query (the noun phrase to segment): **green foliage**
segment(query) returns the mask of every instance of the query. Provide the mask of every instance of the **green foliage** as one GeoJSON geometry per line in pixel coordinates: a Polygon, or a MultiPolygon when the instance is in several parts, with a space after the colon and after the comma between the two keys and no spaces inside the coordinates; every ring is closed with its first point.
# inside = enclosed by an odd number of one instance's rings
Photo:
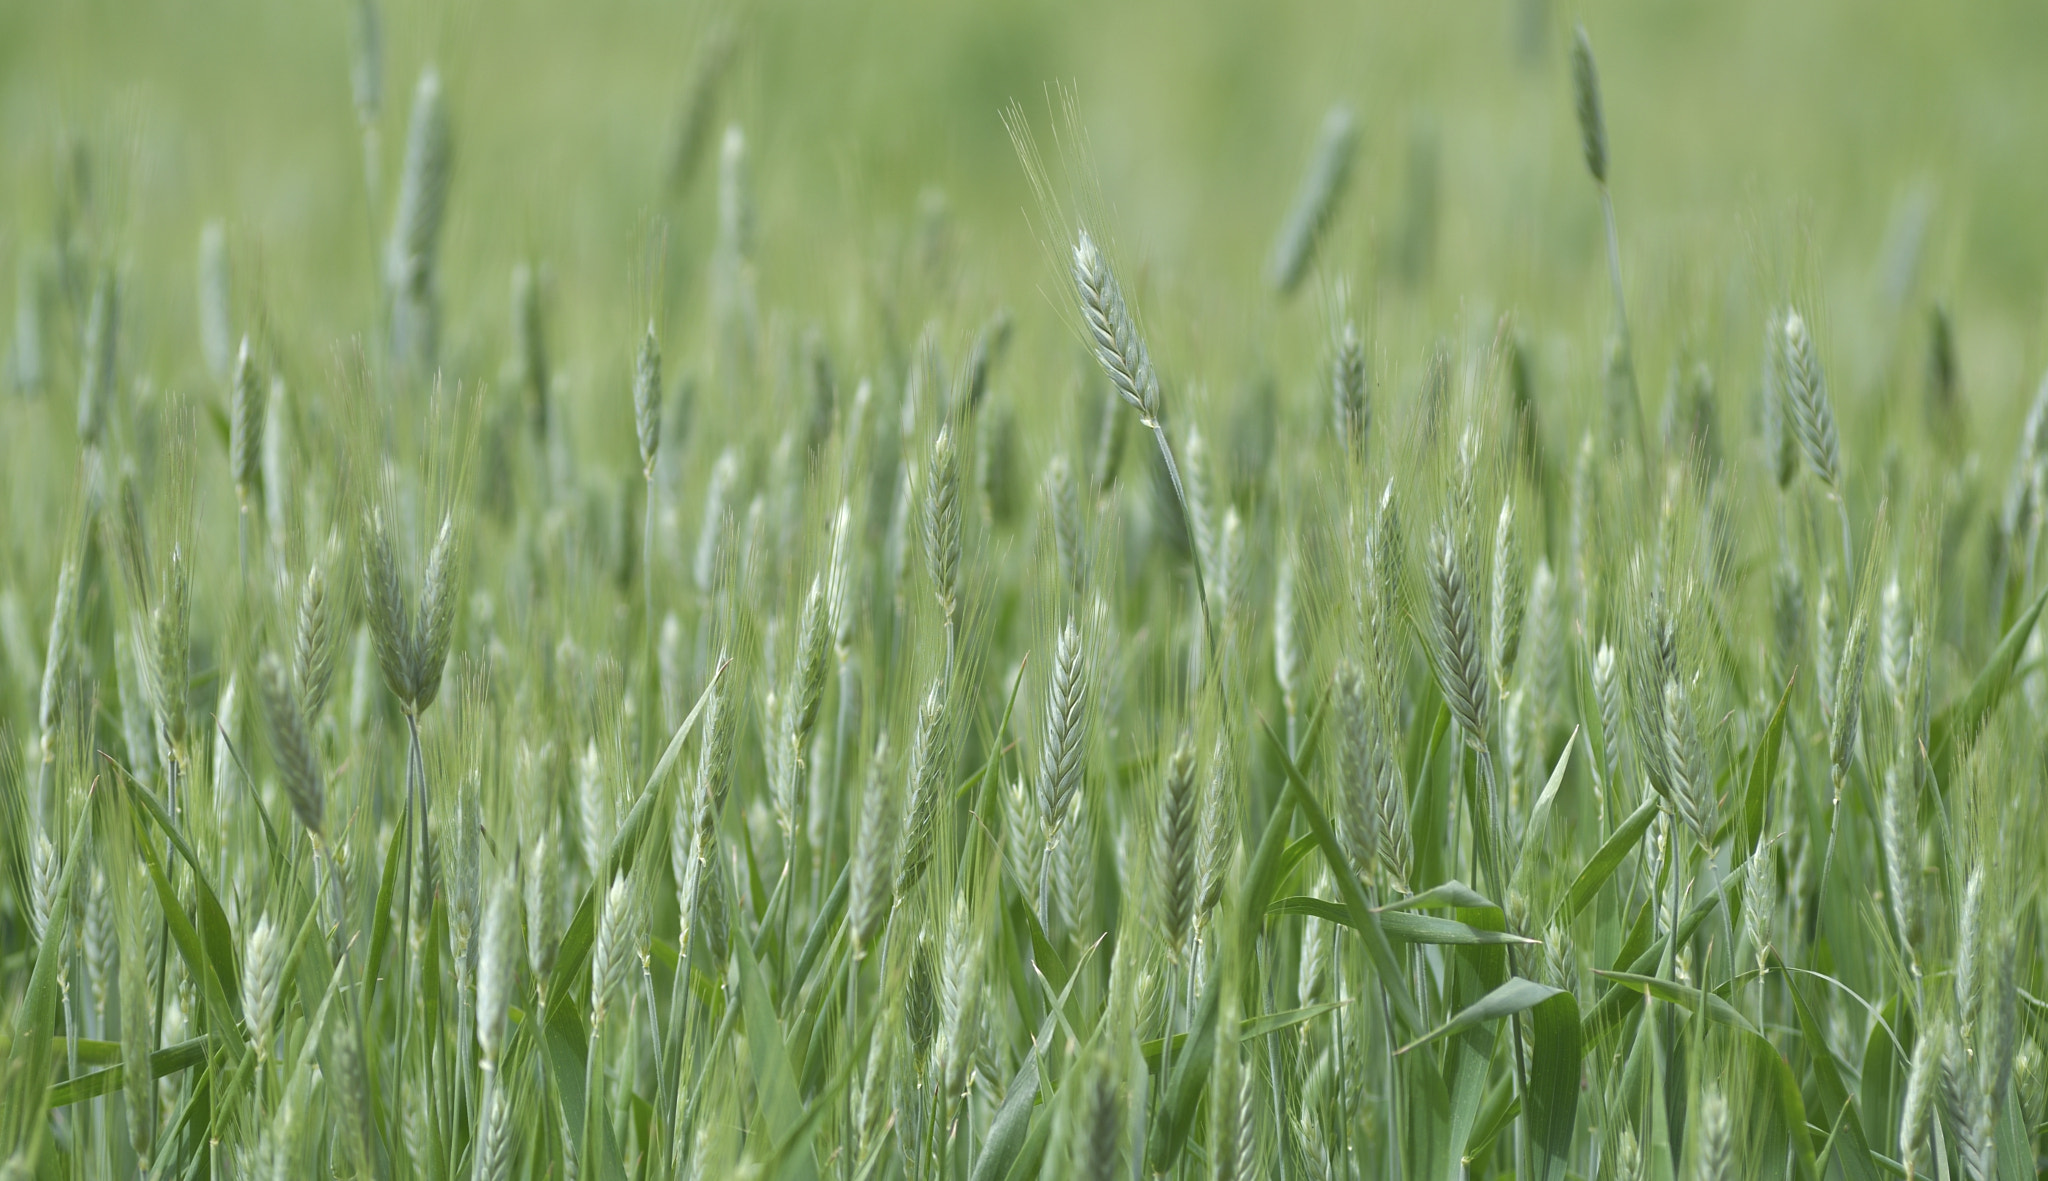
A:
{"type": "Polygon", "coordinates": [[[15,180],[0,252],[17,269],[0,385],[0,1177],[967,1179],[2025,1178],[2044,1154],[2042,767],[2048,764],[2048,389],[2013,406],[2048,244],[2034,213],[2044,157],[2009,145],[2031,123],[2041,29],[1998,6],[1769,12],[1770,37],[1724,44],[1756,5],[1563,21],[1519,2],[1513,39],[1482,35],[1492,11],[1179,7],[1096,13],[1056,4],[699,7],[502,5],[481,22],[355,0],[346,15],[29,4],[0,16],[0,153],[15,180]],[[1845,86],[1890,40],[1915,46],[1913,69],[1845,86]],[[1703,61],[1746,74],[1698,99],[1703,61]]]}

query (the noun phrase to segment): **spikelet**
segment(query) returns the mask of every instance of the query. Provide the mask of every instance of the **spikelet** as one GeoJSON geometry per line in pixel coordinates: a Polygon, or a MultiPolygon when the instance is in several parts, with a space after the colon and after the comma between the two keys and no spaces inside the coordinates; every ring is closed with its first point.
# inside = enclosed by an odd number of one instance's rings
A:
{"type": "Polygon", "coordinates": [[[1151,867],[1158,893],[1160,932],[1171,955],[1178,959],[1189,934],[1199,886],[1196,870],[1194,754],[1184,735],[1163,769],[1153,834],[1151,867]]]}
{"type": "Polygon", "coordinates": [[[310,834],[319,837],[323,830],[325,794],[318,754],[290,676],[282,660],[274,653],[265,653],[259,668],[262,701],[279,775],[297,818],[310,834]]]}
{"type": "Polygon", "coordinates": [[[1736,1166],[1734,1134],[1728,1103],[1719,1087],[1709,1085],[1701,1100],[1695,1174],[1699,1181],[1735,1181],[1739,1174],[1736,1166]]]}
{"type": "Polygon", "coordinates": [[[888,758],[888,741],[886,735],[879,737],[865,780],[860,802],[859,822],[849,868],[848,933],[857,954],[864,954],[880,933],[889,913],[895,820],[893,813],[893,799],[883,772],[888,758]]]}
{"type": "Polygon", "coordinates": [[[1810,328],[1798,311],[1787,312],[1783,324],[1784,402],[1789,414],[1789,425],[1810,470],[1831,492],[1839,495],[1841,476],[1840,446],[1833,411],[1810,328]]]}
{"type": "Polygon", "coordinates": [[[1493,549],[1490,622],[1490,648],[1496,684],[1503,693],[1512,679],[1520,649],[1526,604],[1519,534],[1516,529],[1513,499],[1504,498],[1496,530],[1493,549]]]}
{"type": "Polygon", "coordinates": [[[1602,770],[1604,779],[1611,783],[1618,772],[1621,758],[1622,726],[1622,694],[1614,648],[1603,639],[1595,653],[1592,668],[1592,678],[1605,754],[1606,765],[1602,770]]]}
{"type": "Polygon", "coordinates": [[[1428,552],[1427,574],[1431,626],[1428,637],[1445,697],[1469,744],[1483,745],[1486,741],[1490,696],[1478,629],[1477,611],[1452,531],[1441,527],[1432,534],[1428,552]]]}
{"type": "Polygon", "coordinates": [[[268,1056],[271,1036],[275,1032],[285,952],[283,937],[269,915],[262,914],[248,935],[245,952],[241,1004],[251,1041],[261,1055],[268,1056]]]}
{"type": "Polygon", "coordinates": [[[1924,1020],[1912,1051],[1905,1087],[1898,1140],[1900,1156],[1909,1178],[1917,1175],[1916,1168],[1933,1111],[1939,1072],[1946,1045],[1948,1030],[1944,1019],[1936,1014],[1924,1020]]]}
{"type": "Polygon", "coordinates": [[[1917,827],[1918,809],[1913,793],[1914,778],[1910,771],[1895,765],[1886,768],[1879,817],[1879,831],[1885,863],[1887,895],[1899,937],[1909,960],[1917,961],[1917,952],[1911,943],[1918,909],[1918,893],[1914,881],[1913,853],[1908,847],[1908,833],[1917,827]]]}
{"type": "Polygon", "coordinates": [[[1846,776],[1855,751],[1859,725],[1864,674],[1868,651],[1868,612],[1860,607],[1853,620],[1841,654],[1832,693],[1833,713],[1830,722],[1829,751],[1835,776],[1846,776]]]}
{"type": "Polygon", "coordinates": [[[1275,680],[1282,692],[1284,705],[1290,715],[1294,713],[1303,664],[1301,626],[1296,604],[1296,563],[1292,547],[1283,550],[1276,565],[1273,605],[1273,656],[1275,680]]]}
{"type": "Polygon", "coordinates": [[[636,358],[633,386],[633,397],[636,431],[644,478],[651,481],[661,439],[662,395],[661,351],[654,324],[650,321],[636,358]]]}
{"type": "Polygon", "coordinates": [[[612,1001],[623,989],[625,980],[638,952],[637,903],[625,874],[616,874],[604,895],[595,936],[591,945],[591,1022],[594,1027],[602,1024],[612,1001]]]}
{"type": "Polygon", "coordinates": [[[1289,294],[1298,286],[1343,193],[1349,175],[1356,142],[1356,120],[1349,107],[1339,104],[1329,109],[1321,123],[1311,163],[1273,245],[1267,264],[1268,283],[1281,295],[1289,294]]]}
{"type": "Polygon", "coordinates": [[[1607,137],[1598,76],[1590,41],[1583,26],[1575,26],[1571,57],[1576,114],[1581,136],[1583,153],[1589,171],[1596,183],[1604,186],[1607,180],[1608,162],[1607,137]]]}
{"type": "Polygon", "coordinates": [[[78,571],[76,561],[66,560],[59,569],[41,679],[37,720],[41,744],[41,757],[46,764],[55,758],[55,731],[74,642],[78,571]]]}
{"type": "Polygon", "coordinates": [[[536,979],[545,979],[552,969],[557,949],[558,898],[560,891],[560,866],[556,843],[545,830],[534,838],[528,856],[521,865],[523,901],[526,919],[526,952],[530,970],[536,979]]]}
{"type": "Polygon", "coordinates": [[[249,339],[245,336],[241,341],[235,364],[231,393],[229,418],[230,440],[229,446],[230,472],[237,497],[246,509],[249,496],[256,489],[260,476],[260,445],[265,414],[264,385],[253,358],[249,339]]]}
{"type": "Polygon", "coordinates": [[[936,1049],[937,1075],[942,1095],[961,1096],[965,1089],[967,1072],[977,1051],[980,1018],[982,942],[976,931],[976,917],[969,910],[965,894],[956,895],[947,926],[939,988],[940,1023],[936,1049]]]}
{"type": "Polygon", "coordinates": [[[494,1072],[504,1045],[512,991],[518,929],[517,900],[511,880],[500,877],[489,888],[483,919],[476,980],[475,1027],[482,1068],[487,1073],[494,1072]]]}
{"type": "Polygon", "coordinates": [[[708,595],[714,587],[723,557],[723,542],[729,505],[739,477],[739,455],[736,449],[727,446],[714,462],[706,489],[703,521],[692,565],[693,582],[701,594],[708,595]]]}
{"type": "Polygon", "coordinates": [[[1158,380],[1136,324],[1108,262],[1086,229],[1079,232],[1073,254],[1072,272],[1079,295],[1082,313],[1095,356],[1117,391],[1138,412],[1141,421],[1148,429],[1157,427],[1161,400],[1158,380]]]}
{"type": "Polygon", "coordinates": [[[605,774],[596,739],[591,738],[576,763],[577,812],[581,853],[586,870],[595,875],[602,865],[615,833],[615,814],[612,790],[605,774]]]}
{"type": "Polygon", "coordinates": [[[386,257],[386,281],[393,298],[393,338],[396,354],[422,370],[432,367],[438,347],[436,271],[439,240],[444,219],[452,160],[452,140],[438,72],[430,67],[421,74],[415,90],[397,202],[386,257]]]}
{"type": "Polygon", "coordinates": [[[1085,791],[1075,795],[1063,824],[1061,837],[1052,850],[1053,856],[1049,872],[1055,873],[1054,898],[1059,925],[1076,944],[1083,943],[1095,929],[1096,838],[1093,819],[1085,791]]]}
{"type": "Polygon", "coordinates": [[[423,581],[419,618],[414,635],[411,708],[414,713],[424,712],[437,698],[452,638],[460,559],[458,534],[452,513],[444,515],[436,540],[429,554],[423,581]]]}
{"type": "Polygon", "coordinates": [[[944,702],[942,682],[933,682],[919,707],[918,725],[910,751],[908,771],[908,808],[905,816],[894,893],[897,903],[902,902],[922,878],[933,857],[939,814],[948,795],[948,761],[942,729],[944,702]]]}
{"type": "Polygon", "coordinates": [[[961,551],[961,520],[959,498],[960,469],[958,455],[950,425],[941,428],[934,442],[930,463],[922,489],[920,531],[927,572],[936,598],[949,626],[956,615],[961,551]]]}
{"type": "Polygon", "coordinates": [[[1038,794],[1040,817],[1049,836],[1057,833],[1069,810],[1070,803],[1082,787],[1087,726],[1089,668],[1086,647],[1074,617],[1070,613],[1059,632],[1049,684],[1039,765],[1038,794]]]}
{"type": "Polygon", "coordinates": [[[389,690],[403,702],[410,703],[414,695],[412,676],[415,642],[411,612],[406,599],[397,562],[381,509],[373,509],[366,520],[364,539],[364,589],[366,596],[365,612],[379,667],[389,690]]]}
{"type": "Polygon", "coordinates": [[[1672,799],[1681,817],[1702,849],[1711,848],[1718,825],[1717,805],[1710,773],[1706,767],[1690,699],[1683,680],[1675,678],[1665,682],[1663,696],[1663,727],[1664,765],[1672,799]]]}
{"type": "Polygon", "coordinates": [[[332,603],[327,592],[326,576],[322,564],[316,560],[308,569],[299,600],[293,651],[293,676],[308,720],[317,719],[323,711],[331,690],[335,666],[335,630],[332,618],[332,603]]]}

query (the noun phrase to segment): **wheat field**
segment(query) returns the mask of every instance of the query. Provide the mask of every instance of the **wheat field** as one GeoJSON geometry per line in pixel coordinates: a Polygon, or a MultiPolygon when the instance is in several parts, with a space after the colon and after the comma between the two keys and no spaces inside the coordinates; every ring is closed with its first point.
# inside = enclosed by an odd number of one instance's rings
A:
{"type": "Polygon", "coordinates": [[[1439,11],[1293,6],[738,2],[112,5],[82,1],[0,11],[0,261],[14,273],[0,361],[0,1181],[70,1178],[1370,1179],[2034,1179],[2048,1130],[2042,840],[2048,837],[2048,379],[2040,379],[2045,20],[2026,6],[1512,5],[1439,11]]]}

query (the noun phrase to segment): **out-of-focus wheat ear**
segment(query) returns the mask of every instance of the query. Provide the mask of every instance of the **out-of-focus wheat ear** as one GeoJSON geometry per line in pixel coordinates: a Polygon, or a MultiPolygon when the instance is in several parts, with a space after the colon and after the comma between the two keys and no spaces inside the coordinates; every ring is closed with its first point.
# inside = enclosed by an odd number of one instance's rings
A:
{"type": "Polygon", "coordinates": [[[299,600],[293,648],[294,679],[309,721],[318,718],[324,709],[331,690],[335,665],[335,634],[332,606],[323,565],[316,559],[308,569],[299,600]]]}
{"type": "Polygon", "coordinates": [[[1982,864],[1972,864],[1966,877],[1958,911],[1952,977],[1956,1011],[1960,1019],[1966,1021],[1973,1012],[1978,998],[1978,971],[1983,919],[1982,910],[1985,885],[1985,872],[1982,864]]]}
{"type": "Polygon", "coordinates": [[[842,667],[851,657],[859,610],[856,595],[852,530],[853,526],[851,503],[843,498],[831,519],[825,583],[826,624],[835,658],[842,667]]]}
{"type": "Polygon", "coordinates": [[[1516,526],[1513,498],[1504,498],[1494,538],[1492,569],[1492,601],[1489,615],[1492,662],[1496,684],[1504,693],[1512,678],[1520,650],[1526,602],[1520,538],[1516,526]]]}
{"type": "Polygon", "coordinates": [[[265,414],[264,383],[253,358],[249,339],[245,336],[241,341],[236,358],[231,392],[229,421],[230,435],[229,451],[231,477],[238,497],[246,511],[248,496],[257,488],[260,477],[260,445],[265,414]]]}
{"type": "MultiPolygon", "coordinates": [[[[699,750],[698,785],[700,807],[709,808],[714,816],[722,815],[731,783],[732,759],[739,715],[732,702],[729,691],[723,683],[713,686],[705,707],[699,750]]],[[[729,658],[722,650],[719,663],[723,663],[729,658]]]]}
{"type": "Polygon", "coordinates": [[[1349,107],[1339,103],[1327,110],[1318,133],[1313,156],[1268,256],[1267,282],[1281,295],[1290,294],[1300,285],[1319,242],[1330,223],[1348,181],[1356,143],[1356,120],[1349,107]]]}
{"type": "Polygon", "coordinates": [[[1007,348],[1014,326],[1008,309],[998,308],[978,331],[971,347],[953,404],[963,414],[971,417],[980,409],[989,391],[991,374],[1007,348]]]}
{"type": "Polygon", "coordinates": [[[1663,694],[1663,726],[1664,764],[1674,805],[1702,849],[1711,849],[1718,824],[1717,804],[1711,774],[1706,768],[1690,697],[1683,678],[1674,678],[1665,682],[1663,694]]]}
{"type": "Polygon", "coordinates": [[[27,397],[38,397],[44,392],[48,379],[45,338],[51,287],[44,258],[38,252],[22,250],[17,268],[17,296],[13,342],[8,375],[13,389],[27,397]]]}
{"type": "Polygon", "coordinates": [[[1303,665],[1303,643],[1301,619],[1296,604],[1296,556],[1291,541],[1284,544],[1276,566],[1273,606],[1274,679],[1282,691],[1284,707],[1291,717],[1295,709],[1303,665]]]}
{"type": "Polygon", "coordinates": [[[118,382],[120,290],[118,277],[111,265],[102,269],[94,288],[83,333],[79,363],[80,378],[77,426],[81,446],[91,450],[100,446],[118,382]]]}
{"type": "Polygon", "coordinates": [[[1088,576],[1088,554],[1080,503],[1079,488],[1070,463],[1064,453],[1056,453],[1048,463],[1044,480],[1044,495],[1051,526],[1061,584],[1077,598],[1084,593],[1088,576]]]}
{"type": "Polygon", "coordinates": [[[1153,833],[1151,870],[1158,893],[1160,931],[1170,955],[1179,959],[1190,931],[1199,885],[1196,874],[1195,758],[1188,739],[1184,734],[1164,766],[1153,833]]]}
{"type": "Polygon", "coordinates": [[[705,31],[693,57],[668,155],[667,182],[671,195],[681,195],[690,185],[701,165],[718,105],[719,88],[734,55],[736,38],[730,25],[720,20],[705,31]]]}
{"type": "Polygon", "coordinates": [[[636,358],[633,388],[633,397],[636,431],[644,478],[651,481],[661,439],[662,401],[663,396],[661,354],[654,323],[650,320],[636,358]]]}
{"type": "Polygon", "coordinates": [[[550,830],[536,835],[521,865],[522,900],[525,914],[526,952],[530,971],[536,979],[545,979],[551,971],[557,950],[561,872],[558,839],[550,830]]]}
{"type": "Polygon", "coordinates": [[[1123,412],[1120,395],[1115,393],[1096,395],[1091,392],[1091,397],[1097,397],[1102,405],[1089,471],[1091,493],[1099,500],[1107,496],[1114,486],[1122,458],[1132,416],[1123,412]]]}
{"type": "Polygon", "coordinates": [[[1860,721],[1864,676],[1869,646],[1868,609],[1859,607],[1852,621],[1836,672],[1832,697],[1834,708],[1830,723],[1829,749],[1832,767],[1836,776],[1846,776],[1855,751],[1860,721]]]}
{"type": "Polygon", "coordinates": [[[1592,666],[1592,678],[1605,754],[1605,765],[1602,769],[1604,783],[1613,784],[1619,770],[1622,754],[1622,692],[1614,648],[1603,639],[1595,653],[1592,666]]]}
{"type": "Polygon", "coordinates": [[[412,706],[415,712],[424,712],[437,699],[453,635],[454,612],[457,599],[460,561],[459,535],[452,513],[444,515],[436,540],[429,554],[424,576],[419,619],[414,635],[412,684],[414,688],[412,706]]]}
{"type": "Polygon", "coordinates": [[[956,615],[961,547],[960,478],[959,457],[950,426],[943,426],[935,439],[922,491],[920,529],[926,566],[935,597],[950,627],[956,615]]]}
{"type": "Polygon", "coordinates": [[[1816,346],[1807,323],[1797,310],[1786,313],[1782,330],[1785,404],[1789,414],[1789,425],[1810,470],[1831,493],[1839,494],[1841,477],[1840,447],[1836,424],[1816,346]]]}
{"type": "Polygon", "coordinates": [[[861,793],[859,820],[849,867],[848,932],[857,956],[864,955],[878,937],[889,914],[895,822],[892,795],[884,772],[888,759],[888,741],[886,733],[878,738],[861,793]]]}
{"type": "Polygon", "coordinates": [[[723,542],[730,503],[740,474],[738,451],[728,445],[714,462],[706,487],[703,518],[692,566],[692,579],[700,594],[708,596],[714,588],[723,558],[723,542]]]}
{"type": "Polygon", "coordinates": [[[1915,853],[1909,846],[1908,835],[1917,829],[1918,802],[1914,794],[1915,779],[1910,769],[1894,765],[1886,768],[1879,815],[1879,831],[1885,863],[1887,893],[1899,940],[1909,962],[1917,965],[1918,957],[1913,938],[1918,908],[1918,891],[1915,884],[1915,853]]]}
{"type": "Polygon", "coordinates": [[[375,0],[357,0],[352,6],[353,32],[350,71],[352,97],[359,123],[365,126],[374,124],[381,110],[384,66],[381,22],[375,0]]]}
{"type": "Polygon", "coordinates": [[[1222,901],[1238,842],[1238,828],[1228,744],[1219,738],[1212,749],[1210,770],[1200,802],[1196,916],[1198,921],[1211,913],[1222,901]]]}
{"type": "Polygon", "coordinates": [[[1209,451],[1206,440],[1196,425],[1190,423],[1185,436],[1181,468],[1181,488],[1189,530],[1189,536],[1199,568],[1205,572],[1216,571],[1216,523],[1212,512],[1209,494],[1209,451]]]}
{"type": "Polygon", "coordinates": [[[580,840],[585,869],[594,875],[601,867],[616,832],[616,804],[613,783],[606,775],[596,738],[587,741],[583,754],[576,761],[576,798],[580,840]]]}
{"type": "Polygon", "coordinates": [[[959,1096],[964,1092],[968,1069],[977,1050],[980,1009],[983,942],[976,929],[976,916],[970,910],[966,894],[956,894],[946,927],[939,987],[940,1022],[937,1043],[937,1076],[942,1096],[959,1096]]]}
{"type": "Polygon", "coordinates": [[[908,766],[908,804],[904,822],[894,894],[899,905],[922,879],[933,858],[939,816],[947,791],[948,759],[942,729],[944,705],[944,684],[941,679],[930,686],[920,705],[917,728],[913,737],[908,766]]]}
{"type": "Polygon", "coordinates": [[[496,875],[488,888],[482,926],[476,982],[476,1035],[484,1072],[494,1072],[503,1049],[512,994],[519,933],[518,903],[513,882],[506,876],[496,875]]]}
{"type": "Polygon", "coordinates": [[[174,544],[165,567],[158,598],[151,610],[150,633],[152,695],[160,729],[172,755],[183,755],[189,729],[188,678],[191,645],[190,626],[190,572],[182,544],[174,544]]]}
{"type": "Polygon", "coordinates": [[[510,1078],[498,1080],[486,1087],[476,1159],[476,1174],[478,1181],[510,1181],[514,1167],[520,1131],[513,1117],[514,1098],[517,1091],[510,1078]]]}
{"type": "Polygon", "coordinates": [[[198,250],[198,323],[201,351],[211,375],[217,382],[226,382],[230,376],[234,348],[230,299],[230,267],[225,226],[220,220],[211,220],[202,228],[198,250]]]}
{"type": "Polygon", "coordinates": [[[265,653],[259,668],[262,701],[279,775],[298,820],[316,839],[323,833],[324,784],[316,750],[290,675],[283,661],[274,653],[265,653]]]}
{"type": "Polygon", "coordinates": [[[264,514],[273,553],[285,554],[298,508],[299,491],[295,486],[296,458],[293,453],[293,419],[289,389],[282,375],[273,373],[270,379],[262,427],[259,462],[264,514]]]}
{"type": "Polygon", "coordinates": [[[718,202],[719,246],[737,262],[752,257],[754,237],[754,212],[746,133],[738,124],[728,124],[721,139],[718,202]]]}
{"type": "Polygon", "coordinates": [[[83,905],[79,923],[79,931],[88,984],[88,1016],[103,1030],[106,1026],[108,1007],[118,953],[109,882],[100,856],[96,854],[90,877],[83,892],[83,905]]]}
{"type": "Polygon", "coordinates": [[[1701,1099],[1695,1175],[1700,1181],[1735,1181],[1739,1174],[1736,1162],[1736,1142],[1728,1103],[1719,1086],[1708,1084],[1701,1099]]]}
{"type": "Polygon", "coordinates": [[[1571,60],[1575,107],[1586,165],[1597,184],[1606,185],[1608,170],[1608,150],[1606,126],[1597,70],[1589,38],[1583,25],[1576,25],[1574,31],[1571,60]]]}
{"type": "Polygon", "coordinates": [[[1370,391],[1364,344],[1356,324],[1347,319],[1337,331],[1330,363],[1330,386],[1333,423],[1337,437],[1353,464],[1363,464],[1371,426],[1370,391]]]}
{"type": "Polygon", "coordinates": [[[1084,1181],[1108,1181],[1117,1176],[1124,1119],[1123,1096],[1108,1054],[1098,1052],[1083,1078],[1078,1117],[1079,1130],[1075,1138],[1075,1176],[1084,1181]]]}
{"type": "Polygon", "coordinates": [[[1929,310],[1929,337],[1925,384],[1926,390],[1926,417],[1931,434],[1946,456],[1952,460],[1958,457],[1967,440],[1968,417],[1962,397],[1960,368],[1952,318],[1946,304],[1936,303],[1929,310]]]}
{"type": "Polygon", "coordinates": [[[544,443],[548,435],[549,401],[551,374],[547,344],[541,278],[534,264],[522,261],[513,268],[511,279],[511,326],[514,360],[526,398],[529,428],[534,441],[544,443]]]}
{"type": "Polygon", "coordinates": [[[274,1034],[286,947],[280,932],[268,913],[263,913],[248,935],[245,947],[241,1002],[251,1041],[263,1058],[270,1057],[270,1036],[274,1034]]]}
{"type": "Polygon", "coordinates": [[[1427,571],[1431,625],[1428,638],[1445,698],[1470,744],[1483,747],[1487,740],[1490,696],[1482,647],[1478,632],[1477,610],[1453,533],[1442,526],[1433,532],[1429,545],[1427,571]]]}
{"type": "Polygon", "coordinates": [[[1355,662],[1347,659],[1338,666],[1331,687],[1331,724],[1334,728],[1336,777],[1341,829],[1357,873],[1370,881],[1381,841],[1374,725],[1365,675],[1355,662]]]}
{"type": "Polygon", "coordinates": [[[439,240],[444,219],[452,159],[452,140],[440,76],[431,66],[423,71],[416,85],[387,259],[387,279],[394,291],[418,297],[427,293],[432,286],[439,240]]]}
{"type": "Polygon", "coordinates": [[[826,586],[822,577],[814,577],[798,620],[797,659],[791,674],[791,685],[787,704],[790,712],[794,754],[801,759],[805,754],[817,721],[829,672],[833,632],[826,586]]]}
{"type": "Polygon", "coordinates": [[[372,509],[366,518],[363,540],[365,611],[379,667],[391,692],[409,707],[415,695],[412,677],[415,643],[411,613],[406,601],[398,565],[381,509],[372,509]]]}
{"type": "Polygon", "coordinates": [[[1896,703],[1904,696],[1910,645],[1912,641],[1912,618],[1895,569],[1880,595],[1879,626],[1879,647],[1880,678],[1888,697],[1896,703]]]}
{"type": "Polygon", "coordinates": [[[1765,457],[1777,486],[1781,491],[1789,489],[1799,466],[1799,444],[1790,421],[1792,411],[1788,405],[1787,368],[1782,314],[1774,312],[1766,320],[1762,350],[1761,373],[1762,429],[1765,457]]]}
{"type": "Polygon", "coordinates": [[[1093,815],[1090,809],[1086,786],[1073,795],[1058,838],[1051,850],[1053,864],[1047,869],[1054,877],[1054,896],[1058,925],[1075,944],[1082,944],[1095,930],[1096,839],[1093,815]]]}
{"type": "Polygon", "coordinates": [[[1903,1100],[1898,1140],[1900,1156],[1908,1178],[1918,1175],[1917,1165],[1933,1112],[1939,1075],[1948,1037],[1947,1019],[1937,1012],[1924,1019],[1911,1054],[1903,1100]]]}
{"type": "Polygon", "coordinates": [[[66,560],[59,568],[42,672],[37,719],[42,759],[46,764],[55,758],[56,729],[74,644],[78,570],[76,560],[66,560]]]}
{"type": "Polygon", "coordinates": [[[1159,421],[1160,397],[1158,381],[1142,339],[1108,261],[1085,228],[1078,234],[1071,264],[1085,324],[1096,358],[1117,391],[1139,414],[1144,425],[1154,429],[1159,421]]]}

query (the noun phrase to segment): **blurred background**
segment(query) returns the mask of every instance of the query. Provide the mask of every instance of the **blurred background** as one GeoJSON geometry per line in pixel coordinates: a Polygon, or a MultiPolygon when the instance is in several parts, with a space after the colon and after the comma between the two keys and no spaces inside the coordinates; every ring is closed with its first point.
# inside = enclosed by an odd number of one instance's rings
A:
{"type": "Polygon", "coordinates": [[[626,374],[638,322],[655,313],[685,365],[700,330],[722,126],[737,123],[749,135],[762,308],[792,324],[822,324],[856,371],[879,368],[869,296],[925,249],[947,252],[945,292],[905,316],[939,315],[964,333],[1002,306],[1030,348],[1071,347],[1060,261],[1001,117],[1015,101],[1049,156],[1079,158],[1095,174],[1085,204],[1103,210],[1168,370],[1191,383],[1231,384],[1255,369],[1306,382],[1318,371],[1334,281],[1351,283],[1389,377],[1420,367],[1430,338],[1484,339],[1510,310],[1558,384],[1591,380],[1608,316],[1598,203],[1579,151],[1566,61],[1573,21],[1584,22],[1598,56],[1610,125],[1612,184],[1646,403],[1685,356],[1708,354],[1752,388],[1762,306],[1796,289],[1821,307],[1846,416],[1880,414],[1891,387],[1916,379],[1933,302],[1954,312],[1966,398],[2007,422],[2039,373],[2048,194],[2048,6],[2030,2],[1915,4],[1732,2],[1395,4],[890,0],[864,3],[474,0],[380,5],[381,85],[351,85],[362,39],[354,0],[46,0],[0,5],[0,257],[47,239],[75,191],[123,268],[123,365],[209,392],[192,307],[201,226],[225,221],[240,312],[257,310],[314,353],[377,323],[377,250],[388,228],[414,82],[430,64],[444,79],[456,148],[443,265],[444,357],[489,380],[506,345],[509,268],[528,256],[547,264],[557,345],[578,398],[626,374]],[[1360,139],[1350,190],[1303,292],[1282,302],[1262,284],[1262,263],[1331,104],[1356,112],[1360,139]],[[1087,146],[1055,115],[1068,86],[1087,146]]]}

